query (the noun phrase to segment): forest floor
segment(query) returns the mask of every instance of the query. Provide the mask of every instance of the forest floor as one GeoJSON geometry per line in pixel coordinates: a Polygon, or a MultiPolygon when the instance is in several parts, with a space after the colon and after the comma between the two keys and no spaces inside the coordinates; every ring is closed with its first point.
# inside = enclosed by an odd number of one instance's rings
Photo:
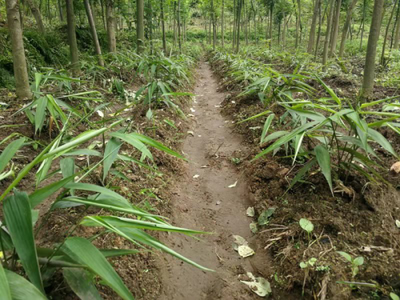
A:
{"type": "Polygon", "coordinates": [[[183,264],[174,258],[165,255],[164,267],[160,267],[164,289],[161,299],[257,299],[257,297],[239,281],[239,277],[247,272],[254,272],[252,265],[257,264],[269,265],[267,260],[256,254],[247,258],[241,258],[232,245],[234,241],[233,235],[239,235],[248,241],[252,247],[252,234],[249,227],[250,219],[246,214],[246,209],[252,204],[247,188],[246,178],[237,171],[232,159],[241,157],[245,147],[240,136],[233,133],[232,122],[221,115],[221,104],[224,100],[226,95],[218,90],[218,84],[208,64],[203,62],[198,69],[197,82],[194,91],[196,97],[192,109],[193,125],[183,145],[182,149],[188,160],[184,175],[176,180],[171,201],[173,223],[182,227],[193,228],[206,231],[212,233],[197,239],[181,235],[171,235],[165,239],[165,243],[187,257],[206,267],[213,269],[216,272],[204,272],[187,264],[183,264]]]}

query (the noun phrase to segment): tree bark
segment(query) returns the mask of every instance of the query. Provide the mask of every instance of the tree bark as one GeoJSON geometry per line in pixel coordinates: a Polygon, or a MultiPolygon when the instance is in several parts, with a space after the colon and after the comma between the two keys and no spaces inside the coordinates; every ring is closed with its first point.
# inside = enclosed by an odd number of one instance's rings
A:
{"type": "Polygon", "coordinates": [[[160,4],[161,6],[161,17],[162,37],[163,49],[165,55],[167,53],[166,38],[165,26],[164,15],[164,0],[161,0],[160,4]]]}
{"type": "Polygon", "coordinates": [[[224,8],[225,4],[224,0],[222,0],[221,17],[221,40],[222,46],[224,49],[224,8]]]}
{"type": "Polygon", "coordinates": [[[363,10],[362,23],[360,30],[361,31],[360,46],[360,50],[361,52],[363,42],[363,38],[365,25],[366,9],[367,4],[367,0],[364,0],[363,6],[363,10]]]}
{"type": "Polygon", "coordinates": [[[16,94],[19,99],[30,99],[32,95],[30,90],[29,83],[25,53],[23,41],[23,35],[20,18],[20,9],[19,5],[18,0],[6,0],[6,5],[7,19],[8,25],[12,48],[13,65],[15,82],[16,86],[16,94]]]}
{"type": "Polygon", "coordinates": [[[341,0],[337,0],[336,3],[336,7],[334,17],[332,32],[330,44],[330,51],[329,55],[332,56],[335,54],[336,50],[338,34],[339,30],[340,20],[341,0]]]}
{"type": "Polygon", "coordinates": [[[384,40],[382,48],[381,58],[380,61],[381,65],[384,65],[385,63],[385,53],[388,36],[389,29],[397,6],[397,2],[395,2],[394,5],[393,10],[392,8],[391,14],[389,18],[385,33],[384,40]]]}
{"type": "Polygon", "coordinates": [[[328,13],[327,24],[327,28],[325,36],[324,45],[323,56],[323,60],[322,62],[324,66],[325,67],[328,58],[329,44],[330,34],[332,25],[332,21],[334,10],[335,9],[333,9],[335,5],[334,0],[330,0],[327,5],[331,4],[330,5],[329,14],[328,13]]]}
{"type": "Polygon", "coordinates": [[[90,0],[84,0],[84,4],[88,20],[95,49],[96,54],[98,57],[98,62],[100,66],[104,66],[104,62],[102,56],[101,48],[99,42],[97,34],[97,32],[93,16],[91,7],[89,1],[90,0]]]}
{"type": "Polygon", "coordinates": [[[116,24],[114,14],[114,4],[113,0],[106,0],[106,10],[107,30],[108,44],[109,52],[114,53],[117,51],[116,42],[116,24]]]}
{"type": "Polygon", "coordinates": [[[316,27],[319,10],[319,8],[321,4],[321,0],[315,0],[313,13],[310,31],[308,44],[307,51],[308,53],[312,53],[313,51],[315,41],[315,37],[316,27]]]}
{"type": "Polygon", "coordinates": [[[375,71],[375,63],[377,43],[378,43],[382,19],[383,12],[384,0],[374,0],[374,6],[373,13],[369,35],[368,41],[366,58],[365,62],[363,83],[361,93],[361,97],[364,99],[369,98],[372,94],[374,85],[375,71]]]}
{"type": "Polygon", "coordinates": [[[63,10],[61,2],[61,0],[57,0],[58,8],[59,12],[60,22],[63,22],[64,21],[63,14],[63,10]]]}
{"type": "Polygon", "coordinates": [[[39,9],[32,0],[26,0],[26,2],[28,5],[36,21],[39,32],[43,34],[45,32],[45,28],[43,23],[41,13],[39,9]]]}
{"type": "Polygon", "coordinates": [[[178,36],[178,41],[179,53],[183,52],[182,51],[181,33],[181,12],[180,14],[181,6],[181,0],[178,0],[177,14],[177,18],[178,36]]]}
{"type": "Polygon", "coordinates": [[[77,74],[79,70],[79,56],[76,37],[76,29],[75,18],[74,13],[73,0],[66,0],[67,19],[68,37],[69,44],[70,48],[70,52],[72,71],[73,76],[77,76],[77,74]]]}
{"type": "Polygon", "coordinates": [[[344,53],[345,45],[349,29],[353,11],[356,5],[358,0],[352,0],[352,1],[349,7],[348,7],[345,24],[344,23],[342,34],[341,42],[339,52],[339,57],[342,57],[344,53]]]}

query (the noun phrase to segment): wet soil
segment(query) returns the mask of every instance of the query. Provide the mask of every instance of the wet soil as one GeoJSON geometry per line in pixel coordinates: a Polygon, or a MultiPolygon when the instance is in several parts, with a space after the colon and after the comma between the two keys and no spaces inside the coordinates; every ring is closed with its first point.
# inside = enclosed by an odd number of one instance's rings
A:
{"type": "Polygon", "coordinates": [[[253,265],[268,266],[270,258],[259,253],[249,226],[251,219],[246,216],[246,210],[251,204],[251,197],[248,191],[246,179],[237,169],[232,162],[232,158],[240,158],[246,150],[243,141],[240,136],[232,132],[232,122],[221,115],[221,103],[225,98],[225,94],[217,91],[218,85],[207,62],[202,63],[198,70],[198,80],[194,91],[196,98],[192,110],[193,123],[182,149],[188,160],[183,176],[178,179],[173,189],[174,196],[171,202],[172,208],[172,222],[177,225],[212,232],[197,239],[180,235],[172,235],[164,239],[166,244],[174,248],[184,255],[204,266],[215,270],[215,272],[205,272],[170,257],[164,257],[160,268],[163,287],[163,293],[159,299],[173,299],[177,300],[190,299],[196,300],[205,299],[257,299],[258,297],[239,281],[239,276],[248,272],[256,273],[253,265]],[[241,235],[257,253],[253,257],[241,258],[233,248],[233,235],[241,235]],[[237,182],[236,187],[229,187],[237,182]]]}

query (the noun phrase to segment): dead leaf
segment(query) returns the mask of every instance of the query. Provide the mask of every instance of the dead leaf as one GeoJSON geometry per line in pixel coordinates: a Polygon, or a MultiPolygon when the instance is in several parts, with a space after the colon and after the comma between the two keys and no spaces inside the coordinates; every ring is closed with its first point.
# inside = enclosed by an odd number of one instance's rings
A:
{"type": "Polygon", "coordinates": [[[390,171],[394,171],[396,174],[400,173],[400,161],[395,163],[391,166],[390,171]]]}
{"type": "Polygon", "coordinates": [[[247,275],[251,280],[252,281],[239,281],[242,283],[250,287],[250,289],[260,297],[264,297],[268,295],[272,292],[270,284],[265,278],[261,277],[256,277],[250,272],[248,272],[247,275]]]}

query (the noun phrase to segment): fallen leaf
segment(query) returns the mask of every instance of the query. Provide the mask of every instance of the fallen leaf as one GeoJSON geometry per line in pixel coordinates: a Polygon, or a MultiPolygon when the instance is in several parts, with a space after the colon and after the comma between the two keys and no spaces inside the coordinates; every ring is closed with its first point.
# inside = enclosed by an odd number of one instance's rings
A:
{"type": "Polygon", "coordinates": [[[395,223],[398,228],[400,228],[400,221],[398,220],[396,220],[395,223]]]}
{"type": "Polygon", "coordinates": [[[193,179],[196,179],[200,177],[201,176],[197,174],[193,176],[193,179]]]}
{"type": "Polygon", "coordinates": [[[256,277],[250,272],[248,272],[247,275],[251,280],[252,281],[239,281],[241,282],[249,287],[255,293],[260,297],[264,297],[268,295],[272,292],[270,284],[265,278],[261,277],[256,277]]]}
{"type": "Polygon", "coordinates": [[[192,131],[187,131],[187,134],[189,134],[193,136],[194,136],[194,132],[192,131]]]}
{"type": "Polygon", "coordinates": [[[246,211],[247,216],[252,217],[254,217],[255,213],[255,211],[254,207],[248,207],[246,211]]]}
{"type": "Polygon", "coordinates": [[[275,208],[270,208],[261,213],[261,214],[258,219],[258,224],[261,225],[268,225],[269,221],[269,220],[274,213],[275,212],[275,208]]]}
{"type": "Polygon", "coordinates": [[[238,182],[237,180],[235,183],[228,186],[228,188],[232,188],[236,187],[236,186],[238,182]]]}
{"type": "Polygon", "coordinates": [[[238,252],[241,257],[245,258],[251,256],[255,254],[254,250],[249,247],[250,246],[245,245],[241,245],[239,246],[238,247],[238,252]]]}
{"type": "Polygon", "coordinates": [[[393,171],[398,174],[399,172],[400,174],[400,161],[395,163],[391,166],[390,170],[393,171]]]}
{"type": "Polygon", "coordinates": [[[258,231],[257,223],[255,222],[251,222],[249,226],[251,231],[253,232],[251,233],[257,233],[258,231]]]}
{"type": "Polygon", "coordinates": [[[195,111],[195,109],[194,108],[190,108],[190,110],[193,114],[195,111]]]}

